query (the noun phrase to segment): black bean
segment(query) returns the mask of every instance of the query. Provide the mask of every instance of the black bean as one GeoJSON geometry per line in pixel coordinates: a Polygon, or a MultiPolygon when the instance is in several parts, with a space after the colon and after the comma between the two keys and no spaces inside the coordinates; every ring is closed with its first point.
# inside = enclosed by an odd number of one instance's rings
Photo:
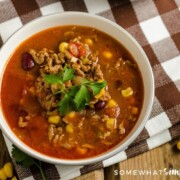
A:
{"type": "Polygon", "coordinates": [[[94,104],[95,109],[101,109],[105,108],[105,107],[107,103],[106,101],[99,100],[98,102],[94,104]]]}
{"type": "Polygon", "coordinates": [[[35,64],[34,63],[32,56],[28,53],[26,52],[27,53],[23,53],[22,58],[22,68],[25,70],[29,70],[33,68],[35,64]]]}

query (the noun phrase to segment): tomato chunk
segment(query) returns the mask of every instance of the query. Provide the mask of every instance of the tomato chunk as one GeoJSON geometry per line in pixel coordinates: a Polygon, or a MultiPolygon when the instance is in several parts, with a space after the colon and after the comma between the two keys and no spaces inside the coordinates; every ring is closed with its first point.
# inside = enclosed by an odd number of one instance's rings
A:
{"type": "Polygon", "coordinates": [[[78,49],[76,43],[70,43],[69,47],[70,51],[70,52],[73,56],[78,57],[79,54],[78,49]]]}
{"type": "Polygon", "coordinates": [[[69,47],[70,51],[71,54],[76,57],[80,57],[85,56],[86,52],[85,48],[80,44],[75,42],[71,42],[73,43],[70,43],[69,47]]]}
{"type": "Polygon", "coordinates": [[[78,49],[79,55],[80,57],[85,56],[86,52],[85,48],[83,48],[85,47],[80,44],[78,44],[78,49]]]}

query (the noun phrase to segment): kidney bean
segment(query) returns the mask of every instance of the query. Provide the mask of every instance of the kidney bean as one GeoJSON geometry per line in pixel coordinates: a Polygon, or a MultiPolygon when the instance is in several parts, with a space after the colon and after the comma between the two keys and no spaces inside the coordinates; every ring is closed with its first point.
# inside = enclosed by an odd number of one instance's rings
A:
{"type": "Polygon", "coordinates": [[[99,100],[98,102],[94,104],[95,109],[101,109],[105,108],[105,107],[107,103],[106,101],[99,100]]]}
{"type": "Polygon", "coordinates": [[[28,53],[26,52],[27,53],[23,53],[22,58],[22,68],[25,70],[29,70],[33,68],[35,64],[34,63],[32,56],[28,53]]]}

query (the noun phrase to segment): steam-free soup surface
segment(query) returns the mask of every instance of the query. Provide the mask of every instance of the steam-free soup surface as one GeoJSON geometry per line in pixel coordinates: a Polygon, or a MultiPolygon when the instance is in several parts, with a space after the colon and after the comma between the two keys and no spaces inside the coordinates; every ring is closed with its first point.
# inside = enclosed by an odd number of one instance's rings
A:
{"type": "Polygon", "coordinates": [[[59,27],[51,28],[34,35],[18,46],[10,57],[4,73],[1,92],[2,108],[7,121],[12,130],[19,139],[32,148],[44,154],[55,157],[67,159],[77,159],[90,157],[98,155],[107,151],[116,145],[124,139],[132,129],[136,123],[140,114],[143,101],[143,86],[141,76],[139,70],[135,61],[130,54],[124,47],[111,37],[95,29],[88,27],[70,26],[59,27]]]}

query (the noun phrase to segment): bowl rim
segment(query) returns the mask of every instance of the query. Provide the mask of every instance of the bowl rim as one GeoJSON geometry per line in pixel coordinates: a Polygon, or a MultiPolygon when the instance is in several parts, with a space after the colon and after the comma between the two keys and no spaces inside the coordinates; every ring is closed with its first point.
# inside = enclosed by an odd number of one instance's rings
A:
{"type": "MultiPolygon", "coordinates": [[[[79,159],[66,159],[56,158],[46,155],[35,150],[27,145],[16,136],[9,126],[8,122],[5,119],[2,112],[2,108],[1,107],[0,114],[0,128],[1,128],[3,132],[10,141],[21,150],[31,156],[42,161],[55,164],[72,165],[85,165],[90,164],[108,159],[109,158],[126,149],[137,137],[143,129],[147,121],[151,111],[153,103],[154,97],[154,79],[152,69],[149,61],[148,58],[143,49],[135,39],[135,38],[130,35],[126,30],[119,25],[112,21],[101,16],[93,14],[82,12],[71,11],[67,11],[65,12],[57,13],[39,17],[29,22],[16,31],[7,39],[3,45],[0,50],[0,54],[11,39],[14,36],[23,29],[24,29],[29,26],[33,25],[33,23],[37,23],[48,17],[63,16],[73,16],[75,15],[86,16],[97,19],[99,21],[104,21],[109,24],[130,39],[131,42],[136,46],[143,57],[148,68],[151,84],[150,89],[150,93],[149,104],[148,104],[146,109],[146,113],[143,120],[142,121],[135,131],[132,134],[132,131],[135,127],[131,130],[129,134],[124,138],[124,142],[119,148],[118,146],[119,142],[116,147],[112,148],[104,153],[89,158],[79,159]],[[7,131],[10,129],[11,132],[7,131]],[[3,121],[1,120],[3,117],[3,121]]],[[[8,61],[7,60],[3,65],[3,70],[4,71],[0,72],[3,75],[8,61]]],[[[1,89],[2,78],[3,76],[1,76],[0,81],[0,87],[1,89]]],[[[44,30],[49,28],[50,27],[45,27],[44,30]]],[[[0,99],[0,108],[1,106],[1,97],[0,99]]],[[[22,43],[24,40],[20,43],[18,43],[18,45],[22,43]]],[[[137,126],[138,122],[138,120],[136,124],[135,126],[137,126]]],[[[38,32],[36,32],[32,34],[36,34],[38,32]]],[[[64,26],[60,24],[59,26],[64,26]]],[[[120,43],[123,45],[122,41],[120,43]]],[[[112,34],[107,34],[110,35],[112,34]]],[[[11,54],[13,53],[12,51],[11,54]]],[[[144,82],[143,85],[144,87],[144,82]]]]}

